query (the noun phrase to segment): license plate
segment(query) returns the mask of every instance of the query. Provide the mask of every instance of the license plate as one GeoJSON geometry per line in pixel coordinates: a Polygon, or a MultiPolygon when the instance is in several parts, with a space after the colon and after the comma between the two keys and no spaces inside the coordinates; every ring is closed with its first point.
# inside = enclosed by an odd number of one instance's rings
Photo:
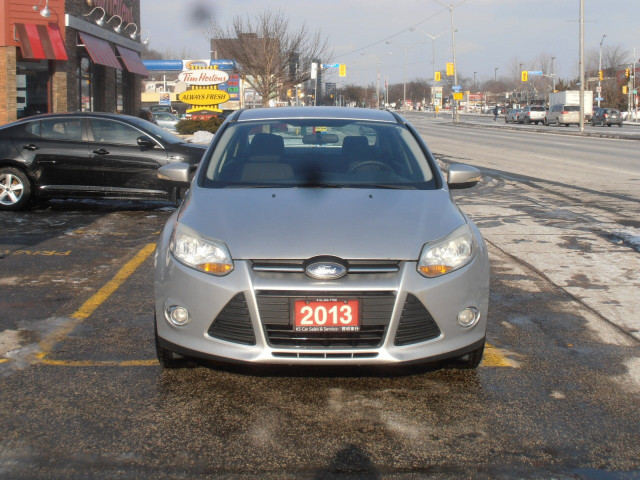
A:
{"type": "Polygon", "coordinates": [[[360,308],[359,301],[355,299],[315,298],[314,299],[294,300],[294,331],[299,332],[356,332],[360,330],[359,315],[360,308]]]}

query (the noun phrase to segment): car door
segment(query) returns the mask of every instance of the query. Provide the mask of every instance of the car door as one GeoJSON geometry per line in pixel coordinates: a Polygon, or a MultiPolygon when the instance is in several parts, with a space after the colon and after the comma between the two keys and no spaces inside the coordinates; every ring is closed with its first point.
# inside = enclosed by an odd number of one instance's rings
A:
{"type": "Polygon", "coordinates": [[[97,179],[92,177],[92,167],[87,145],[83,122],[81,117],[65,117],[45,118],[29,122],[22,128],[16,130],[13,141],[23,157],[30,166],[37,179],[41,188],[56,190],[78,190],[97,179]]]}
{"type": "Polygon", "coordinates": [[[90,118],[88,122],[89,126],[88,135],[90,157],[96,161],[99,165],[105,181],[104,186],[105,190],[117,194],[166,194],[167,190],[166,184],[157,178],[157,169],[167,163],[167,154],[163,146],[142,130],[122,121],[108,118],[90,118]],[[139,137],[147,137],[151,140],[154,147],[145,147],[138,144],[139,137]]]}

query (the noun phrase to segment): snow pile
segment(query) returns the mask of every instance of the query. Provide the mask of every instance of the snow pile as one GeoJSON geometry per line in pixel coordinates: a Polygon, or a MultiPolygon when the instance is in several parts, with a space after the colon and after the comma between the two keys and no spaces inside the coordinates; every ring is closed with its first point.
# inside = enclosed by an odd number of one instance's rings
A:
{"type": "Polygon", "coordinates": [[[192,143],[203,144],[208,144],[212,141],[214,134],[207,131],[198,131],[193,134],[193,135],[190,140],[192,143]]]}
{"type": "Polygon", "coordinates": [[[627,230],[618,230],[611,232],[614,236],[622,240],[623,243],[640,252],[640,229],[633,229],[633,231],[627,230]]]}

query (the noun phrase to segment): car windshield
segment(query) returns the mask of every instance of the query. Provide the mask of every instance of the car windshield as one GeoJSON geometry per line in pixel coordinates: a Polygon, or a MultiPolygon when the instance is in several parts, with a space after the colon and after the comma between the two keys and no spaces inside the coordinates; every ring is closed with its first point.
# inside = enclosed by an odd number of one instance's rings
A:
{"type": "Polygon", "coordinates": [[[531,107],[531,111],[537,111],[541,112],[545,111],[545,108],[540,106],[534,106],[536,107],[531,107]]]}
{"type": "Polygon", "coordinates": [[[564,105],[564,110],[567,111],[578,111],[579,113],[579,106],[572,106],[566,105],[565,107],[564,105]]]}
{"type": "Polygon", "coordinates": [[[420,146],[407,127],[399,124],[348,120],[292,120],[239,122],[230,124],[223,132],[214,150],[205,162],[203,186],[211,188],[236,187],[287,187],[338,188],[343,187],[366,188],[431,189],[437,185],[429,162],[420,146]]]}

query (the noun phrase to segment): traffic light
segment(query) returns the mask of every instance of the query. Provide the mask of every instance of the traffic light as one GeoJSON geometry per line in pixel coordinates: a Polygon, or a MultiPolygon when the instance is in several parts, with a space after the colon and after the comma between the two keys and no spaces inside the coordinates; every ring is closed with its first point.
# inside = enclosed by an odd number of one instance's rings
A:
{"type": "Polygon", "coordinates": [[[624,94],[628,94],[628,86],[624,85],[623,87],[622,85],[622,93],[624,94]]]}
{"type": "Polygon", "coordinates": [[[434,79],[436,82],[440,82],[441,80],[441,72],[437,71],[436,71],[434,75],[434,79]]]}
{"type": "Polygon", "coordinates": [[[599,70],[598,76],[599,80],[603,80],[603,71],[601,70],[599,70]]]}
{"type": "Polygon", "coordinates": [[[626,68],[625,71],[625,76],[626,78],[630,78],[630,68],[626,68]]]}
{"type": "Polygon", "coordinates": [[[528,80],[528,71],[521,71],[521,81],[523,82],[527,82],[528,80]]]}
{"type": "Polygon", "coordinates": [[[339,76],[342,77],[346,77],[346,64],[340,64],[339,69],[339,76]]]}
{"type": "Polygon", "coordinates": [[[454,64],[452,63],[447,63],[446,66],[446,75],[449,76],[453,76],[454,74],[454,64]]]}

